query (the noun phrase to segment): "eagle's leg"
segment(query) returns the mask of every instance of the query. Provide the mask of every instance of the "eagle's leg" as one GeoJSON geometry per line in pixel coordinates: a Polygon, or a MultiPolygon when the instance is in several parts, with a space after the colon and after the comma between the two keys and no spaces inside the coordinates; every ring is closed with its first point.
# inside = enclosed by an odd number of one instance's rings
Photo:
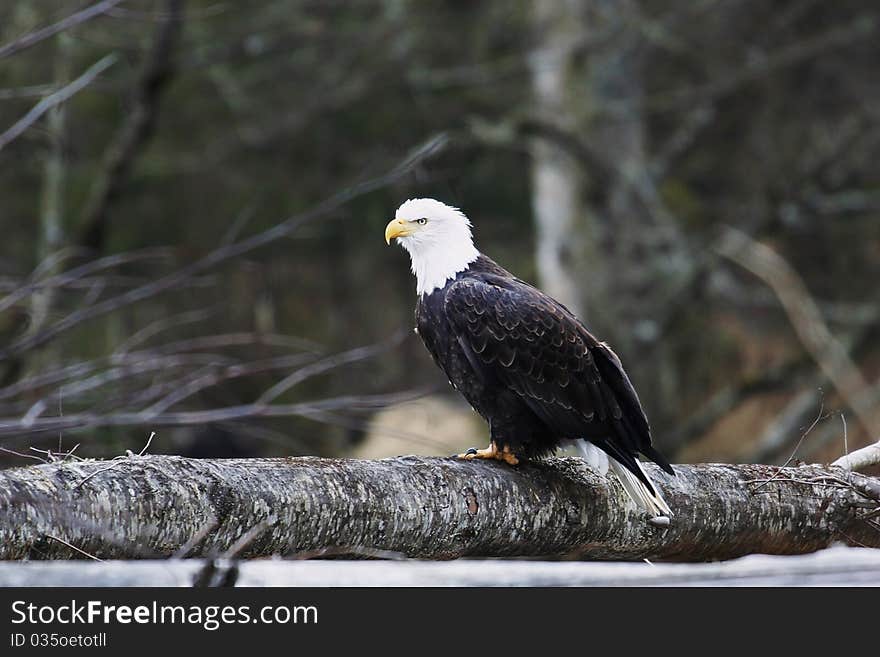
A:
{"type": "Polygon", "coordinates": [[[520,461],[511,451],[506,444],[501,451],[493,440],[487,448],[479,450],[472,448],[461,454],[456,455],[460,458],[469,460],[476,459],[488,459],[501,460],[511,465],[517,465],[520,461]]]}

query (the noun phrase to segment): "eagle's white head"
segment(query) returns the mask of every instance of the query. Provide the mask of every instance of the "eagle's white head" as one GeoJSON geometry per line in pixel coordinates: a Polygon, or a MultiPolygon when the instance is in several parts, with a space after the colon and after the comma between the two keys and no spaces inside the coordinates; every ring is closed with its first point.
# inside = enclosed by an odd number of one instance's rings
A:
{"type": "Polygon", "coordinates": [[[434,199],[409,199],[399,207],[393,220],[386,226],[385,235],[386,243],[390,244],[391,239],[395,238],[410,253],[412,270],[417,278],[417,294],[430,294],[434,289],[441,288],[458,273],[466,269],[480,255],[473,243],[470,220],[459,210],[434,199]]]}

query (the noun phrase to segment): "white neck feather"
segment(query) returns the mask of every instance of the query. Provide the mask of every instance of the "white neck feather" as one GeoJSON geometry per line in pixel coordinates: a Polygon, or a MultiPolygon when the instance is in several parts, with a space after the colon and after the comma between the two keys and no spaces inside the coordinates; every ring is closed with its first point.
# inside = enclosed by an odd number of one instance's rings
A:
{"type": "Polygon", "coordinates": [[[452,279],[460,272],[465,270],[480,254],[469,239],[466,243],[448,244],[402,244],[410,252],[411,260],[411,269],[417,280],[416,290],[418,295],[429,294],[436,289],[444,287],[448,280],[452,279]]]}

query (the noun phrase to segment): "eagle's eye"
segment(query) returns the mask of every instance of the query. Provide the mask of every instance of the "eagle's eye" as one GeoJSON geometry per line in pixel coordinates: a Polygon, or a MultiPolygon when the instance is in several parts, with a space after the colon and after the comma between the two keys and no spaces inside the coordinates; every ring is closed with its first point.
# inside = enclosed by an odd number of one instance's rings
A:
{"type": "Polygon", "coordinates": [[[420,225],[424,225],[428,222],[427,218],[420,218],[416,220],[416,223],[420,225]]]}

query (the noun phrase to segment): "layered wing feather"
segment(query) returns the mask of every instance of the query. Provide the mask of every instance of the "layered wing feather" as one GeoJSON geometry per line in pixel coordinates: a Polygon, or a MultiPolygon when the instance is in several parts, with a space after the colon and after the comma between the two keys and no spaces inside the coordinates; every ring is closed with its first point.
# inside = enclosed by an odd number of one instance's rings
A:
{"type": "Polygon", "coordinates": [[[561,437],[587,438],[636,472],[635,455],[640,452],[671,472],[669,464],[652,448],[648,423],[636,393],[617,356],[607,345],[596,340],[562,304],[518,279],[487,275],[480,278],[461,278],[450,285],[445,294],[445,308],[458,340],[475,370],[482,376],[499,381],[520,396],[534,413],[561,437]]]}

